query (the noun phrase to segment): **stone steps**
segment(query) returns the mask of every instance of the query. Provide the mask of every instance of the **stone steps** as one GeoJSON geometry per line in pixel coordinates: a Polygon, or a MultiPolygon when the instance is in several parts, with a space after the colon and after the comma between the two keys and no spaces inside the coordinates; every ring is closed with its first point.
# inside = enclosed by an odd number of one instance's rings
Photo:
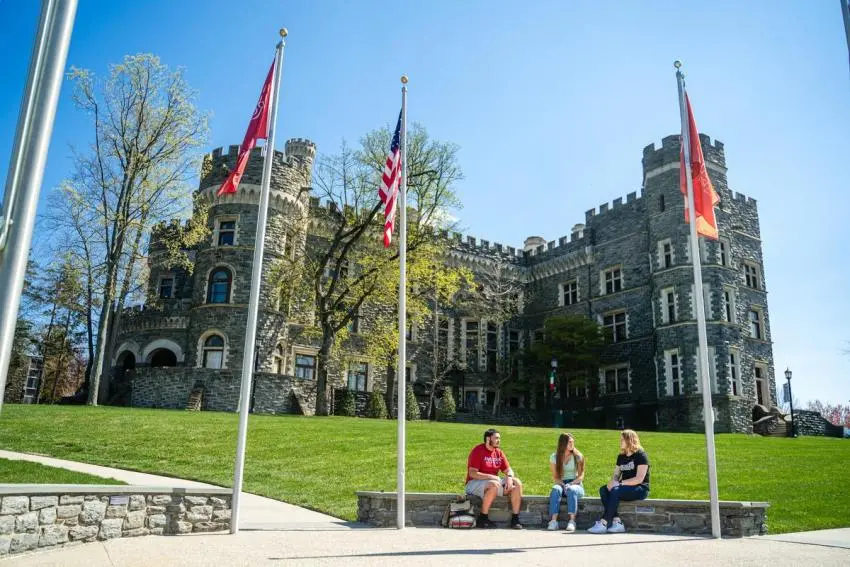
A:
{"type": "Polygon", "coordinates": [[[204,389],[200,387],[197,387],[191,392],[185,409],[191,411],[200,411],[203,405],[204,389]]]}

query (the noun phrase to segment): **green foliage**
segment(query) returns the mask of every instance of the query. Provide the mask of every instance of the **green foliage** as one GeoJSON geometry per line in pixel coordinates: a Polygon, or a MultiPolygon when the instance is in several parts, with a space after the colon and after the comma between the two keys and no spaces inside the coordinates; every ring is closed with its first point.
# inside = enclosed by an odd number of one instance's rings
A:
{"type": "Polygon", "coordinates": [[[366,417],[377,419],[387,419],[388,413],[386,405],[383,396],[377,391],[371,392],[367,402],[365,413],[366,417]]]}
{"type": "MultiPolygon", "coordinates": [[[[6,405],[0,415],[0,448],[230,486],[232,482],[238,415],[225,412],[190,412],[160,409],[6,405]]],[[[397,422],[335,417],[275,416],[252,414],[250,420],[244,490],[354,521],[357,509],[354,490],[395,490],[397,422]],[[341,471],[345,472],[347,491],[328,481],[341,471]],[[299,457],[282,461],[281,454],[299,457]]],[[[810,437],[776,438],[720,433],[716,438],[719,491],[722,500],[769,501],[769,533],[850,527],[850,493],[834,479],[843,478],[850,458],[850,444],[840,439],[810,437]],[[795,463],[805,463],[805,479],[797,466],[789,466],[789,454],[795,463]]],[[[407,489],[411,492],[462,492],[462,474],[470,449],[480,442],[485,425],[422,421],[407,423],[407,489]]],[[[640,431],[640,439],[652,463],[652,497],[664,499],[708,499],[704,435],[640,431]]],[[[548,495],[552,483],[547,458],[555,448],[560,431],[548,428],[501,426],[502,446],[529,495],[548,495]]],[[[586,487],[589,499],[609,479],[619,448],[619,431],[572,428],[578,447],[587,458],[586,487]]]]}
{"type": "Polygon", "coordinates": [[[356,406],[355,393],[347,388],[343,400],[337,413],[337,415],[345,417],[356,417],[356,406]]]}
{"type": "Polygon", "coordinates": [[[437,414],[437,419],[443,421],[453,421],[456,415],[456,405],[453,393],[448,387],[444,392],[441,401],[437,414]]]}
{"type": "Polygon", "coordinates": [[[406,391],[405,413],[407,421],[421,419],[421,412],[412,386],[408,385],[406,391]]]}

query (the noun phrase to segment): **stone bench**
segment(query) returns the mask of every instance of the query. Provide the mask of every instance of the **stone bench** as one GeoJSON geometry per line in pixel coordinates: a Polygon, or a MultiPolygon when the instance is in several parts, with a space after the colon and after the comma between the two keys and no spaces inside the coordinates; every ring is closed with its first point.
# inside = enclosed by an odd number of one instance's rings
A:
{"type": "MultiPolygon", "coordinates": [[[[711,535],[710,502],[706,500],[669,500],[652,498],[641,501],[620,503],[619,514],[628,530],[635,532],[692,535],[711,535]]],[[[726,537],[740,537],[767,534],[767,509],[769,504],[765,502],[720,501],[721,534],[726,537]]],[[[458,495],[453,493],[408,493],[406,495],[406,525],[418,527],[438,527],[448,504],[458,495]]],[[[358,491],[357,521],[377,527],[396,527],[396,492],[358,491]]],[[[549,521],[548,496],[523,496],[520,521],[526,528],[545,528],[549,521]]],[[[588,528],[603,514],[600,498],[586,497],[580,500],[576,523],[579,530],[588,528]]],[[[489,512],[490,519],[507,527],[510,518],[510,508],[506,498],[497,498],[489,512]]],[[[566,501],[562,499],[559,517],[562,529],[566,523],[566,501]]],[[[480,510],[481,499],[471,495],[476,513],[480,510]]]]}

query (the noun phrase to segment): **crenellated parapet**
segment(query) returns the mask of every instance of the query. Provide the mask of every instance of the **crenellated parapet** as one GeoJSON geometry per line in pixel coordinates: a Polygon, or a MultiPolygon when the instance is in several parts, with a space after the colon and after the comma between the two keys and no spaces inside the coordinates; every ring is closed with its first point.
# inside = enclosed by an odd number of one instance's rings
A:
{"type": "MultiPolygon", "coordinates": [[[[680,160],[681,144],[681,138],[679,134],[665,136],[661,141],[661,146],[657,147],[655,143],[647,145],[644,149],[642,158],[644,177],[648,174],[665,166],[671,166],[677,168],[680,160]]],[[[699,137],[705,159],[708,167],[725,171],[726,167],[724,144],[716,139],[712,142],[711,137],[700,132],[699,137]]]]}
{"type": "Polygon", "coordinates": [[[612,203],[604,203],[595,208],[586,211],[585,216],[586,223],[590,224],[593,222],[603,221],[606,219],[600,219],[601,216],[613,211],[622,211],[628,208],[634,211],[640,205],[643,194],[638,196],[637,192],[631,192],[626,195],[624,203],[623,198],[614,199],[612,203]]]}

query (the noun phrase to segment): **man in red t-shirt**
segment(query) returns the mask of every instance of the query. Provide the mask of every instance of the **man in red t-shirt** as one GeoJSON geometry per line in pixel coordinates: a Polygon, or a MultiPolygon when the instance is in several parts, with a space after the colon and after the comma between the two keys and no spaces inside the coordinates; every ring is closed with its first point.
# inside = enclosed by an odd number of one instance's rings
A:
{"type": "Polygon", "coordinates": [[[465,490],[466,494],[479,496],[482,500],[481,508],[476,525],[480,528],[493,528],[497,525],[489,519],[488,515],[490,507],[496,496],[506,495],[510,500],[512,509],[511,528],[522,529],[519,519],[519,513],[522,497],[522,485],[519,479],[515,477],[507,458],[500,448],[500,433],[494,429],[488,429],[484,434],[484,443],[473,448],[469,455],[465,490]],[[505,476],[500,478],[499,472],[503,472],[505,476]]]}

